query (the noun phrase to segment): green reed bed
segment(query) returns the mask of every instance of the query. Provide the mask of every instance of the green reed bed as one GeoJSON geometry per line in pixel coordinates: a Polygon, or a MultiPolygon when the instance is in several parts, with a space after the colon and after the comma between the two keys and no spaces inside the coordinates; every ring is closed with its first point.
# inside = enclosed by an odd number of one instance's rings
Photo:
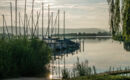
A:
{"type": "Polygon", "coordinates": [[[77,61],[74,65],[72,71],[70,71],[67,69],[66,68],[62,70],[62,78],[64,79],[68,79],[78,77],[85,76],[89,76],[96,75],[96,67],[94,66],[90,67],[92,66],[89,66],[88,60],[85,60],[85,62],[80,62],[78,57],[77,56],[77,61]]]}
{"type": "MultiPolygon", "coordinates": [[[[94,75],[92,76],[85,76],[79,77],[68,79],[66,79],[66,80],[130,80],[130,77],[124,76],[113,76],[109,75],[101,76],[94,75]]],[[[63,79],[64,80],[65,80],[65,79],[63,79]]]]}
{"type": "Polygon", "coordinates": [[[38,39],[31,39],[31,40],[23,38],[17,39],[15,39],[11,38],[13,39],[8,40],[10,39],[0,39],[0,78],[16,77],[27,76],[37,76],[41,75],[45,76],[46,75],[48,71],[47,67],[46,67],[49,62],[50,62],[51,56],[51,51],[49,47],[45,44],[46,43],[38,39]]]}

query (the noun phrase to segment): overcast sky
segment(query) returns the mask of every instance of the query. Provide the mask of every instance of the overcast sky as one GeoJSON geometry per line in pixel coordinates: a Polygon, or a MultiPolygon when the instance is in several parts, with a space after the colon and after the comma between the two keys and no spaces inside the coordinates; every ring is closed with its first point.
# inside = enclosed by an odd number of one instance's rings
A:
{"type": "MultiPolygon", "coordinates": [[[[109,16],[108,11],[108,6],[106,0],[35,0],[35,16],[38,10],[39,12],[41,9],[41,3],[44,2],[46,9],[45,8],[45,13],[46,15],[47,16],[47,6],[48,4],[51,5],[51,11],[54,12],[54,17],[56,14],[58,9],[62,10],[61,11],[61,17],[63,17],[63,14],[62,16],[64,9],[66,12],[66,22],[67,28],[96,28],[107,29],[108,31],[109,27],[108,22],[109,19],[108,14],[109,16]]],[[[10,25],[10,1],[13,3],[13,9],[14,7],[14,2],[15,0],[0,0],[0,15],[4,14],[5,16],[6,14],[6,21],[8,21],[8,25],[10,25]]],[[[23,14],[24,4],[24,0],[18,0],[18,12],[20,12],[22,16],[23,14]]],[[[31,11],[31,4],[32,0],[27,0],[27,6],[28,4],[27,8],[28,16],[30,15],[31,11]]],[[[0,16],[0,24],[2,27],[2,16],[0,16]]],[[[47,26],[47,17],[45,18],[45,22],[47,26]]],[[[14,16],[14,10],[13,12],[13,18],[14,16]]],[[[61,21],[61,25],[62,27],[62,23],[61,21]]],[[[41,21],[41,18],[40,19],[41,21]]]]}

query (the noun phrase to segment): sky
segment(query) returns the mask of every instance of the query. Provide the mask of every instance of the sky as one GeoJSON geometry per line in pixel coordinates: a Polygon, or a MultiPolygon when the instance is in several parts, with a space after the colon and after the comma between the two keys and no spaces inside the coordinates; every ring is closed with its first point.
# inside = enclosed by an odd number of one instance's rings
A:
{"type": "MultiPolygon", "coordinates": [[[[45,23],[45,27],[47,27],[47,6],[50,5],[51,12],[54,12],[54,19],[57,13],[57,10],[60,9],[60,18],[61,22],[60,27],[63,27],[63,23],[62,25],[63,19],[63,11],[67,12],[66,13],[66,27],[69,28],[98,28],[108,30],[109,28],[109,14],[108,9],[107,0],[35,0],[35,10],[34,8],[35,19],[36,21],[37,11],[39,11],[40,13],[42,5],[41,7],[42,2],[44,2],[45,8],[45,17],[44,19],[45,23]]],[[[15,19],[14,14],[15,14],[14,9],[15,8],[14,5],[15,4],[14,1],[16,0],[0,0],[0,15],[3,15],[4,13],[7,23],[7,25],[10,25],[10,2],[12,2],[13,6],[13,20],[15,19]]],[[[19,12],[21,16],[23,16],[24,8],[24,0],[18,0],[18,14],[19,12]]],[[[27,13],[29,17],[31,13],[31,10],[32,0],[27,0],[27,13]]],[[[0,16],[0,26],[2,26],[2,16],[0,16]]],[[[39,22],[40,27],[41,26],[41,22],[39,22]]],[[[41,16],[39,20],[41,21],[41,16]]]]}

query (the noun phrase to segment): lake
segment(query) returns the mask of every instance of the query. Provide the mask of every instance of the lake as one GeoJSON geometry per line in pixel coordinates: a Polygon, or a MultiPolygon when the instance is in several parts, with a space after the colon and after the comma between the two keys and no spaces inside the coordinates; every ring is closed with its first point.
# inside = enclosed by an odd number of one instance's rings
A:
{"type": "MultiPolygon", "coordinates": [[[[85,62],[83,61],[88,60],[89,64],[89,66],[95,66],[98,73],[102,72],[107,71],[109,70],[110,66],[113,67],[118,68],[122,67],[123,68],[130,66],[130,62],[129,64],[130,58],[130,52],[128,51],[124,48],[124,44],[123,42],[115,41],[110,38],[105,38],[101,37],[103,38],[95,38],[83,39],[77,40],[73,39],[73,41],[81,42],[81,48],[78,50],[72,53],[66,54],[65,57],[65,67],[69,70],[71,71],[74,65],[77,61],[77,57],[79,58],[80,62],[85,62]]],[[[63,70],[64,66],[64,56],[59,56],[60,59],[55,60],[54,63],[53,68],[54,66],[52,77],[55,78],[59,78],[59,73],[61,78],[62,77],[61,72],[63,70]],[[60,68],[60,72],[59,70],[60,68]],[[61,65],[58,65],[59,64],[61,65]]],[[[0,32],[2,32],[1,30],[0,32]]],[[[68,31],[67,33],[69,33],[68,31]]],[[[37,78],[36,80],[38,80],[37,78]]],[[[40,32],[41,34],[41,31],[40,32]]]]}
{"type": "MultiPolygon", "coordinates": [[[[72,53],[68,54],[65,55],[65,67],[69,70],[71,71],[74,65],[77,61],[77,57],[79,58],[80,62],[85,62],[83,61],[88,60],[89,64],[89,66],[93,66],[93,65],[95,66],[98,73],[102,72],[107,71],[109,70],[110,66],[115,68],[120,68],[120,67],[124,69],[126,67],[130,66],[130,62],[129,64],[130,58],[130,52],[124,49],[124,44],[123,42],[115,41],[111,39],[103,39],[99,38],[101,39],[82,39],[77,41],[81,42],[81,49],[72,53]]],[[[60,74],[60,78],[61,76],[61,71],[63,70],[64,66],[64,57],[62,56],[60,56],[60,59],[55,60],[54,63],[54,69],[53,78],[59,78],[59,72],[60,74]],[[60,68],[60,73],[59,71],[60,68]],[[58,65],[59,64],[61,65],[58,65]]]]}

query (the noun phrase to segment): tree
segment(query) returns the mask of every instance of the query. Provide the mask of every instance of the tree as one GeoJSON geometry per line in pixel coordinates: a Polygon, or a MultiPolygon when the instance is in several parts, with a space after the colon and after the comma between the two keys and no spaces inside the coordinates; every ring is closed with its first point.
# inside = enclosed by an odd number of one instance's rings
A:
{"type": "Polygon", "coordinates": [[[130,0],[123,0],[122,3],[122,13],[123,19],[122,17],[123,25],[123,36],[124,36],[126,40],[130,40],[130,0]]]}
{"type": "Polygon", "coordinates": [[[115,15],[114,11],[115,7],[114,2],[114,0],[107,0],[109,7],[109,11],[110,23],[110,28],[113,36],[115,36],[116,30],[115,32],[114,23],[114,13],[115,15]]]}
{"type": "Polygon", "coordinates": [[[109,6],[110,18],[110,26],[112,33],[113,37],[117,36],[120,31],[119,32],[120,26],[120,22],[122,22],[122,26],[123,30],[122,29],[123,35],[122,35],[125,39],[123,40],[130,40],[130,0],[122,0],[122,8],[120,4],[121,0],[107,0],[109,6]],[[122,10],[122,14],[119,13],[121,12],[120,7],[122,10]],[[122,16],[122,20],[121,18],[122,16]]]}
{"type": "Polygon", "coordinates": [[[116,33],[117,35],[119,33],[120,25],[120,0],[115,0],[115,4],[113,5],[115,5],[114,18],[114,25],[116,33]]]}

